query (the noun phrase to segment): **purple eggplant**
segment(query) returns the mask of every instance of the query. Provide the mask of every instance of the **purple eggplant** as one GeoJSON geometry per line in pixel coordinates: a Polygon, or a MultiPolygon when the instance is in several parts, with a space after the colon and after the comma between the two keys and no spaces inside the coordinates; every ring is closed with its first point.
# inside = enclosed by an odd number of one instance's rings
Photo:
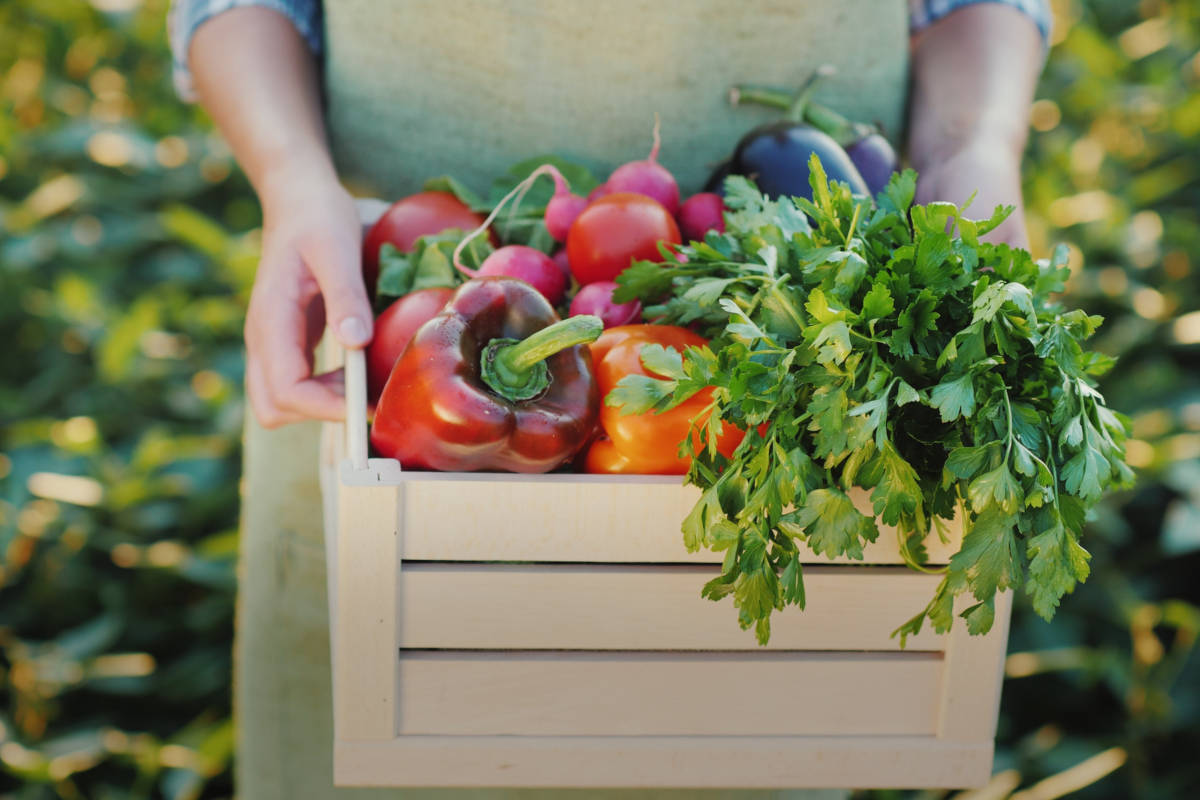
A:
{"type": "MultiPolygon", "coordinates": [[[[813,73],[797,93],[790,95],[775,90],[744,86],[733,87],[729,98],[734,105],[747,102],[785,110],[785,119],[776,126],[800,126],[808,131],[824,134],[825,140],[806,132],[795,136],[804,143],[816,138],[820,145],[814,143],[810,152],[816,152],[830,177],[848,182],[853,192],[873,195],[884,188],[900,164],[891,144],[875,127],[854,122],[834,111],[811,100],[810,95],[817,80],[831,72],[823,68],[813,73]],[[848,177],[840,152],[853,165],[848,177]],[[852,179],[856,176],[861,180],[857,183],[852,179]]],[[[737,174],[750,174],[738,158],[742,142],[732,160],[732,171],[737,174]]],[[[803,170],[807,197],[807,153],[803,159],[803,170]]],[[[771,126],[764,126],[751,132],[751,136],[771,126]]],[[[760,179],[760,188],[767,192],[760,179]]]]}
{"type": "Polygon", "coordinates": [[[879,133],[872,132],[846,146],[845,151],[865,181],[870,192],[873,196],[885,188],[892,175],[899,170],[898,158],[891,144],[879,133]]]}
{"type": "Polygon", "coordinates": [[[772,198],[783,196],[801,196],[811,200],[812,192],[809,180],[809,162],[812,154],[816,153],[829,179],[847,183],[854,194],[869,194],[868,186],[849,157],[833,138],[809,125],[785,120],[761,126],[752,130],[744,136],[735,149],[730,166],[731,173],[743,175],[753,180],[762,192],[772,198]]]}

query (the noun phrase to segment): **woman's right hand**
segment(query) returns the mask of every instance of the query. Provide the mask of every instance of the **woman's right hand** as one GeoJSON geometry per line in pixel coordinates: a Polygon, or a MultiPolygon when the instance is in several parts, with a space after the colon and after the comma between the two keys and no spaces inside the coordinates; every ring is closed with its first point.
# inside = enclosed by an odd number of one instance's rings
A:
{"type": "Polygon", "coordinates": [[[261,425],[271,428],[306,419],[342,420],[345,416],[344,389],[341,370],[315,375],[313,351],[328,321],[332,334],[346,348],[364,347],[372,338],[372,314],[361,271],[361,225],[354,201],[327,166],[312,169],[292,168],[277,176],[267,176],[260,187],[264,218],[262,254],[251,295],[245,326],[247,391],[251,407],[261,425]]]}

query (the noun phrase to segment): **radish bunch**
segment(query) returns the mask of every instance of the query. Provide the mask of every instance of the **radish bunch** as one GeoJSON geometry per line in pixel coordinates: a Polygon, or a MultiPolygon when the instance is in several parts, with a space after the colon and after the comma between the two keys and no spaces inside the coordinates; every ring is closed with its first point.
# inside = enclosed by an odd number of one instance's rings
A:
{"type": "Polygon", "coordinates": [[[554,170],[555,192],[545,209],[544,222],[550,235],[565,246],[553,256],[560,265],[564,259],[571,276],[582,287],[571,304],[570,314],[589,313],[599,315],[607,327],[640,321],[641,308],[636,303],[614,304],[612,300],[616,276],[636,260],[660,260],[659,244],[676,245],[692,240],[702,240],[709,230],[724,232],[723,201],[716,193],[698,193],[681,204],[679,186],[673,175],[657,161],[662,141],[657,118],[653,132],[653,146],[647,158],[622,164],[612,172],[608,179],[585,197],[572,193],[565,179],[554,170]]]}

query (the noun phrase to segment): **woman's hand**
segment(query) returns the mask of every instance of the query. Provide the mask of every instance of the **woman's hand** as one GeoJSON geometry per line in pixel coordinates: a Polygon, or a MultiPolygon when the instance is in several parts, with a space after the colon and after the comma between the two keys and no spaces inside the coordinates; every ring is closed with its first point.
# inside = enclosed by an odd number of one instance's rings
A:
{"type": "Polygon", "coordinates": [[[341,371],[314,375],[313,350],[328,321],[337,339],[345,346],[364,346],[371,338],[372,315],[361,272],[361,223],[353,200],[331,173],[301,174],[295,170],[282,177],[264,179],[260,193],[264,211],[263,251],[249,305],[245,327],[247,388],[250,404],[260,423],[269,428],[307,419],[344,420],[345,408],[341,371]]]}
{"type": "Polygon", "coordinates": [[[997,206],[1010,205],[1015,207],[1013,213],[985,239],[1027,249],[1029,245],[1025,224],[1020,175],[1020,155],[1005,143],[979,140],[932,159],[919,169],[916,202],[923,203],[940,200],[961,205],[974,195],[966,215],[974,219],[989,218],[997,206]]]}
{"type": "Polygon", "coordinates": [[[1016,211],[986,239],[1028,248],[1021,193],[1020,164],[1028,133],[1030,105],[1045,55],[1045,43],[1031,18],[1011,6],[989,3],[963,5],[912,38],[913,91],[910,106],[908,156],[918,173],[917,202],[940,200],[961,204],[975,193],[969,214],[972,218],[989,218],[997,205],[1014,205],[1016,211]]]}
{"type": "Polygon", "coordinates": [[[215,120],[256,189],[264,211],[263,252],[249,304],[245,332],[247,351],[247,389],[252,409],[262,425],[272,427],[306,419],[342,420],[345,406],[340,372],[313,376],[313,349],[328,319],[333,337],[346,347],[363,347],[371,338],[372,316],[361,273],[361,229],[354,202],[338,181],[325,140],[315,60],[291,22],[282,13],[267,7],[242,7],[216,15],[201,25],[190,43],[189,58],[200,99],[215,120]]]}

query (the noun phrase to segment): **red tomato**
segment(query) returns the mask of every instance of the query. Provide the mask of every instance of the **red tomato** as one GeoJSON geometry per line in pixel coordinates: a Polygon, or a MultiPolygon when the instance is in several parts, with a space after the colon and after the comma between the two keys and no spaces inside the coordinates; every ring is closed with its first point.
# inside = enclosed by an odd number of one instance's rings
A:
{"type": "Polygon", "coordinates": [[[613,193],[600,198],[587,207],[573,223],[568,233],[566,247],[572,272],[580,285],[601,281],[612,281],[635,260],[662,260],[657,248],[660,241],[677,244],[681,242],[678,227],[672,215],[658,202],[643,195],[631,193],[613,193]]]}
{"type": "Polygon", "coordinates": [[[468,232],[483,224],[484,218],[472,211],[451,193],[434,191],[415,194],[397,201],[384,213],[368,232],[364,241],[362,258],[364,279],[369,295],[373,296],[378,275],[378,257],[381,244],[390,243],[403,252],[410,252],[416,240],[422,236],[436,234],[453,227],[468,232]]]}
{"type": "Polygon", "coordinates": [[[375,321],[374,337],[366,349],[366,359],[368,382],[368,401],[373,404],[377,401],[394,365],[417,330],[426,322],[438,314],[453,295],[455,290],[450,288],[430,288],[413,292],[394,301],[375,321]]]}

